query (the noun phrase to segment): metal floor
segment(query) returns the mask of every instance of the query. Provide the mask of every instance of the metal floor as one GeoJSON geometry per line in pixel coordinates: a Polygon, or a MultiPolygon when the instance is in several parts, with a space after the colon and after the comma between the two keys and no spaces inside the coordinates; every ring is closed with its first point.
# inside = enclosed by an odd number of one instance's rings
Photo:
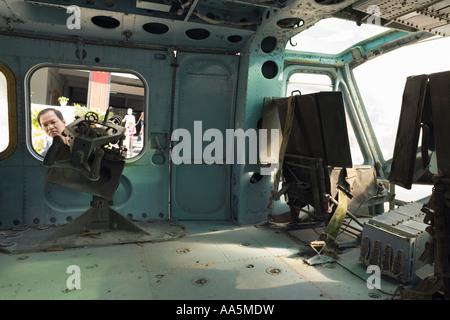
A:
{"type": "Polygon", "coordinates": [[[366,280],[369,275],[358,262],[359,249],[355,247],[345,250],[338,260],[332,263],[313,266],[307,264],[304,260],[316,254],[307,244],[318,235],[311,229],[289,231],[269,224],[256,226],[237,226],[230,222],[180,222],[186,235],[174,240],[157,242],[135,243],[97,247],[74,248],[57,251],[10,254],[0,252],[0,300],[50,299],[54,300],[97,299],[137,300],[142,299],[165,300],[358,300],[370,300],[389,299],[396,288],[396,284],[383,281],[380,290],[368,290],[366,280]],[[67,281],[71,274],[67,269],[73,265],[78,266],[80,271],[80,289],[68,289],[67,281]]]}

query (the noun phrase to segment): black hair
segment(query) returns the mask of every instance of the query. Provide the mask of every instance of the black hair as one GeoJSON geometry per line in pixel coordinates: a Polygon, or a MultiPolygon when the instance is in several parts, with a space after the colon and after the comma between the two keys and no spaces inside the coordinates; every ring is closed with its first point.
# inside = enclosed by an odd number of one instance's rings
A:
{"type": "Polygon", "coordinates": [[[39,112],[37,116],[37,120],[39,124],[39,126],[41,126],[40,117],[46,113],[52,111],[55,113],[58,118],[62,121],[64,121],[64,118],[61,112],[61,111],[58,110],[53,108],[45,108],[39,112]]]}

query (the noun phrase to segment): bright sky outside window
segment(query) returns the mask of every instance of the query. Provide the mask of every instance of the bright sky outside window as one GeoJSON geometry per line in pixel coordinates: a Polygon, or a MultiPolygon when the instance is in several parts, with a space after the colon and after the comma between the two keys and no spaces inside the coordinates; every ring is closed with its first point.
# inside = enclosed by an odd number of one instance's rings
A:
{"type": "MultiPolygon", "coordinates": [[[[353,71],[369,117],[385,159],[392,159],[399,120],[402,98],[407,77],[416,75],[450,71],[450,62],[448,58],[448,53],[450,49],[450,37],[435,37],[393,51],[369,61],[357,67],[353,71]]],[[[431,187],[427,185],[413,185],[412,190],[407,190],[397,186],[396,190],[397,198],[408,202],[417,200],[431,193],[431,187]]]]}
{"type": "Polygon", "coordinates": [[[394,146],[397,130],[402,100],[403,93],[407,77],[416,75],[440,72],[450,70],[450,62],[448,59],[448,53],[450,49],[450,38],[445,38],[437,37],[432,40],[428,40],[393,51],[369,61],[357,67],[353,71],[367,111],[385,159],[390,159],[393,155],[394,146]]]}
{"type": "Polygon", "coordinates": [[[288,82],[286,96],[291,95],[293,91],[298,90],[303,94],[307,94],[315,92],[324,91],[332,91],[332,82],[330,77],[326,75],[322,74],[295,73],[290,76],[288,82]]]}
{"type": "Polygon", "coordinates": [[[390,29],[375,25],[371,25],[363,24],[359,26],[355,22],[334,18],[330,18],[319,21],[315,25],[295,36],[290,39],[292,40],[286,44],[286,49],[297,51],[322,53],[327,54],[337,54],[354,45],[361,41],[377,35],[389,30],[390,29]]]}

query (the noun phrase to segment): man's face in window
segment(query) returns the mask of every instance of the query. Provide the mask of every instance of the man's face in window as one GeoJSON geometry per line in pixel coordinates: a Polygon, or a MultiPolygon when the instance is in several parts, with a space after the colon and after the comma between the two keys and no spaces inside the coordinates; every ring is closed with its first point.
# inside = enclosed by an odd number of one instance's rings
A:
{"type": "Polygon", "coordinates": [[[40,120],[41,126],[42,128],[49,137],[53,138],[57,135],[61,135],[61,134],[65,128],[65,120],[60,120],[54,111],[49,111],[40,116],[40,120]]]}

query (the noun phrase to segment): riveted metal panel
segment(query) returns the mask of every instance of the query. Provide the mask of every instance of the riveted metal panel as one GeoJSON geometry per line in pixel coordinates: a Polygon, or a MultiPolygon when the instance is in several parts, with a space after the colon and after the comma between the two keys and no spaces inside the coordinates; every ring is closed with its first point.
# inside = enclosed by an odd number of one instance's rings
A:
{"type": "Polygon", "coordinates": [[[238,56],[224,56],[200,54],[180,53],[177,57],[178,66],[177,73],[177,88],[184,88],[176,92],[173,120],[174,130],[185,129],[189,134],[191,142],[187,150],[183,150],[183,156],[190,152],[190,157],[184,158],[182,164],[172,164],[171,210],[173,218],[182,219],[222,220],[230,218],[230,186],[231,164],[227,163],[225,149],[226,129],[233,129],[235,102],[237,84],[238,56]],[[217,142],[219,147],[215,152],[223,151],[223,159],[211,158],[209,152],[204,152],[213,142],[217,142]],[[220,134],[222,141],[215,141],[215,138],[203,141],[203,134],[211,129],[220,134]]]}

